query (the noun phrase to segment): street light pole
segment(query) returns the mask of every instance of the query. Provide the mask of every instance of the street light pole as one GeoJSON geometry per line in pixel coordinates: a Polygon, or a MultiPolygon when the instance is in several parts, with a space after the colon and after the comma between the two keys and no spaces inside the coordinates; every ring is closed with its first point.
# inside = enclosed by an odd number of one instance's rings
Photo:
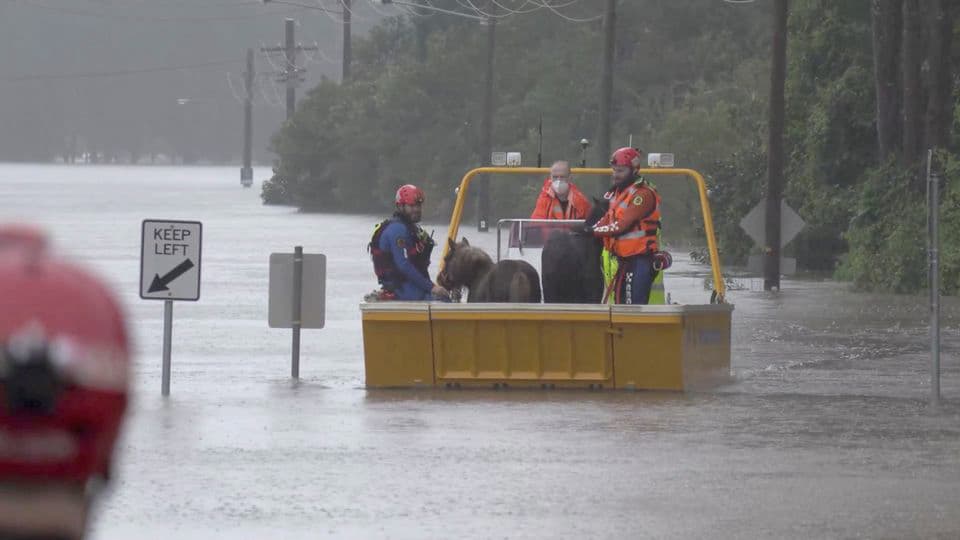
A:
{"type": "Polygon", "coordinates": [[[342,18],[342,71],[341,82],[345,83],[351,78],[351,63],[352,59],[351,40],[351,21],[352,15],[351,4],[351,0],[341,0],[342,4],[344,8],[342,18]]]}
{"type": "Polygon", "coordinates": [[[296,64],[296,52],[294,36],[295,23],[294,19],[287,18],[285,22],[285,57],[286,61],[285,65],[286,83],[286,117],[289,121],[293,116],[295,111],[296,93],[296,87],[298,82],[298,78],[296,64]]]}
{"type": "Polygon", "coordinates": [[[248,48],[246,58],[247,67],[245,75],[244,123],[243,158],[243,165],[241,171],[241,184],[245,187],[250,187],[253,181],[252,160],[252,109],[253,93],[254,71],[254,54],[253,49],[248,48]]]}
{"type": "MultiPolygon", "coordinates": [[[[481,120],[481,148],[480,152],[481,164],[485,165],[490,158],[492,152],[494,97],[494,66],[495,52],[496,20],[491,17],[485,22],[488,26],[487,39],[487,54],[483,109],[483,116],[481,120]]],[[[478,205],[478,232],[487,232],[489,227],[490,199],[490,183],[489,174],[480,179],[478,205]]]]}

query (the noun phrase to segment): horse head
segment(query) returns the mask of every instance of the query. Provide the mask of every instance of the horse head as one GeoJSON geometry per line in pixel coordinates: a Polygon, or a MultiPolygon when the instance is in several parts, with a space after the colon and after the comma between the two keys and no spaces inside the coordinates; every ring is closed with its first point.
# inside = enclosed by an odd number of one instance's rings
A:
{"type": "Polygon", "coordinates": [[[608,211],[610,201],[604,198],[596,197],[591,197],[593,204],[590,211],[584,220],[584,224],[588,226],[594,226],[608,211]]]}
{"type": "Polygon", "coordinates": [[[470,245],[465,236],[459,243],[448,239],[448,250],[443,262],[443,269],[437,277],[438,284],[448,290],[456,290],[465,286],[469,287],[476,277],[488,271],[493,264],[491,258],[481,249],[470,245]]]}
{"type": "Polygon", "coordinates": [[[469,241],[464,237],[460,243],[456,242],[448,238],[448,249],[443,260],[443,268],[437,276],[437,281],[440,286],[448,290],[460,289],[465,283],[457,277],[462,274],[461,269],[459,253],[462,247],[469,247],[469,241]]]}

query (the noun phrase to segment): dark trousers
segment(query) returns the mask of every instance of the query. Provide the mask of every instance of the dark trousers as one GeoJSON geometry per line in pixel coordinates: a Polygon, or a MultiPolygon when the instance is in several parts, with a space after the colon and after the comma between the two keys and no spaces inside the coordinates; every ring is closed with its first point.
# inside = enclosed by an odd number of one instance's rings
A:
{"type": "Polygon", "coordinates": [[[656,275],[652,265],[652,257],[648,255],[638,255],[619,259],[618,276],[617,303],[626,304],[638,304],[643,305],[648,304],[651,287],[656,275]]]}

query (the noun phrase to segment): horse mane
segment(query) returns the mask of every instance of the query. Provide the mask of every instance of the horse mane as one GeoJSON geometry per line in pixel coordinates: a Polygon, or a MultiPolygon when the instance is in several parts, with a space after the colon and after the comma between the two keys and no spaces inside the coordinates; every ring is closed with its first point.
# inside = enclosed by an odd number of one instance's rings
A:
{"type": "Polygon", "coordinates": [[[591,197],[593,204],[590,211],[583,221],[586,226],[593,226],[607,213],[609,206],[609,201],[606,199],[597,197],[591,197]]]}
{"type": "MultiPolygon", "coordinates": [[[[554,231],[545,243],[541,256],[541,266],[543,298],[546,303],[598,303],[602,294],[603,276],[600,265],[601,240],[586,231],[584,226],[567,231],[554,231]]],[[[585,226],[594,226],[606,213],[609,206],[609,200],[593,197],[593,207],[584,220],[585,226]]]]}

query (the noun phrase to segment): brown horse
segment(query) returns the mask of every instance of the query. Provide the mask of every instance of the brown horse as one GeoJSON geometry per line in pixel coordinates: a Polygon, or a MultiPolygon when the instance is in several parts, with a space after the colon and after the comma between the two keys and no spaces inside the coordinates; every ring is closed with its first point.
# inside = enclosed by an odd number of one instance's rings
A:
{"type": "Polygon", "coordinates": [[[517,260],[503,260],[494,264],[490,256],[479,248],[470,246],[465,237],[458,244],[448,239],[449,247],[444,260],[444,267],[438,276],[438,284],[452,292],[466,286],[469,291],[468,302],[484,302],[541,303],[541,291],[539,275],[534,267],[525,261],[517,260]]]}

